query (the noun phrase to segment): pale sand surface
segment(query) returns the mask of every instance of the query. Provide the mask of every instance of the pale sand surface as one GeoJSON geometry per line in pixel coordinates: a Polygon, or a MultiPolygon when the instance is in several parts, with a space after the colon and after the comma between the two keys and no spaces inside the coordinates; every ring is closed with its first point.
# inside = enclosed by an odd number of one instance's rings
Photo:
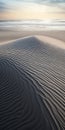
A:
{"type": "Polygon", "coordinates": [[[0,43],[4,42],[7,41],[5,42],[12,40],[19,38],[20,38],[33,35],[40,35],[49,36],[60,40],[65,41],[65,31],[25,31],[21,30],[23,31],[9,30],[1,30],[0,33],[0,43]]]}
{"type": "Polygon", "coordinates": [[[65,49],[65,42],[54,38],[52,37],[40,35],[38,35],[34,36],[43,42],[47,44],[49,44],[55,47],[56,47],[60,48],[65,49]]]}

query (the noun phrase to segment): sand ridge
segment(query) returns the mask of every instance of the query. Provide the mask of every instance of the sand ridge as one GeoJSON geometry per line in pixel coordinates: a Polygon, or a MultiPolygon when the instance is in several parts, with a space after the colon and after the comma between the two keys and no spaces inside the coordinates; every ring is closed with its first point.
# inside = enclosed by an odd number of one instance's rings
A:
{"type": "Polygon", "coordinates": [[[38,40],[39,37],[31,36],[33,37],[22,38],[24,39],[19,39],[14,41],[9,44],[6,44],[2,46],[0,46],[0,129],[4,129],[8,130],[10,129],[15,130],[13,129],[24,130],[64,130],[65,128],[65,109],[64,105],[65,101],[65,91],[64,93],[65,87],[65,50],[58,48],[60,47],[56,48],[54,46],[47,44],[41,41],[41,39],[38,40]]]}
{"type": "Polygon", "coordinates": [[[58,39],[53,38],[48,36],[38,35],[30,35],[32,36],[27,36],[25,37],[12,40],[8,41],[9,42],[4,42],[0,43],[0,45],[8,44],[12,42],[18,41],[24,39],[32,37],[30,38],[34,37],[37,38],[37,39],[42,41],[43,42],[58,48],[65,49],[65,42],[58,39]]]}

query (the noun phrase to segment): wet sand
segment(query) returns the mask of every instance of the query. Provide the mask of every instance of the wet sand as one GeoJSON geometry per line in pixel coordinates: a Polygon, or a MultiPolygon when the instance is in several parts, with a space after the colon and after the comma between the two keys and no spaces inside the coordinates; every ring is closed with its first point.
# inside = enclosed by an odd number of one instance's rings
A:
{"type": "Polygon", "coordinates": [[[50,45],[50,41],[47,37],[47,41],[43,38],[37,35],[35,36],[36,35],[28,37],[22,39],[22,38],[10,42],[9,44],[7,43],[3,45],[0,45],[0,129],[13,130],[60,130],[64,130],[65,128],[65,91],[65,51],[64,47],[60,46],[60,47],[55,45],[61,43],[62,45],[62,42],[58,40],[52,41],[50,45]],[[48,43],[49,40],[49,45],[48,43]],[[56,42],[55,44],[53,43],[56,42]]]}

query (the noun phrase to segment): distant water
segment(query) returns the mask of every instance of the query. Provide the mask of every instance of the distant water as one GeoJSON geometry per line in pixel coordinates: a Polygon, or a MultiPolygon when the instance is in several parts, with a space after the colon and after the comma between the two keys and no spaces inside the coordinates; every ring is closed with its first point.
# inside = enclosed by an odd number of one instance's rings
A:
{"type": "Polygon", "coordinates": [[[43,30],[41,31],[46,30],[65,30],[65,20],[19,20],[15,21],[17,20],[12,21],[14,20],[9,21],[5,20],[7,21],[3,20],[5,21],[0,21],[0,29],[6,28],[4,29],[12,28],[10,29],[15,28],[13,29],[17,28],[19,30],[23,30],[21,29],[26,30],[43,30]]]}

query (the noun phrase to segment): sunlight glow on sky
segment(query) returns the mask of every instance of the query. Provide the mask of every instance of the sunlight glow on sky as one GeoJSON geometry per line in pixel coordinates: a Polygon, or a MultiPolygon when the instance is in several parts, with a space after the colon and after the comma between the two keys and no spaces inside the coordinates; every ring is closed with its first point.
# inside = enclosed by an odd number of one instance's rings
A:
{"type": "Polygon", "coordinates": [[[0,19],[65,19],[65,0],[0,0],[0,19]]]}

